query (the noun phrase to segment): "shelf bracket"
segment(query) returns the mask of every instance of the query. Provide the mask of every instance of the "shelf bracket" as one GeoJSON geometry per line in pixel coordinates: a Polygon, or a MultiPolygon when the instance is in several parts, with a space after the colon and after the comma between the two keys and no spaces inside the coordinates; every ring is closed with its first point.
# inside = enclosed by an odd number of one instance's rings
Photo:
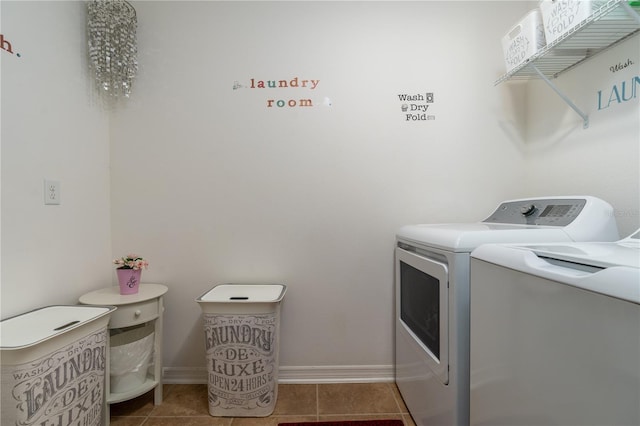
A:
{"type": "Polygon", "coordinates": [[[583,112],[565,95],[532,63],[528,65],[546,82],[548,86],[552,88],[565,102],[569,106],[583,119],[583,128],[586,129],[589,127],[589,119],[588,115],[583,112]]]}

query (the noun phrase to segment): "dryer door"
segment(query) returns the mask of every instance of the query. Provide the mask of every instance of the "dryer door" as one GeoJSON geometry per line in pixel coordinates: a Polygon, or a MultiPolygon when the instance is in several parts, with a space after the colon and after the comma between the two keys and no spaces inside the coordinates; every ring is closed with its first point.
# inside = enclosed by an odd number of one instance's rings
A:
{"type": "Polygon", "coordinates": [[[424,354],[424,360],[441,382],[447,385],[449,378],[449,360],[448,294],[448,269],[446,264],[400,248],[396,248],[396,313],[399,326],[411,337],[412,343],[420,347],[424,354]]]}

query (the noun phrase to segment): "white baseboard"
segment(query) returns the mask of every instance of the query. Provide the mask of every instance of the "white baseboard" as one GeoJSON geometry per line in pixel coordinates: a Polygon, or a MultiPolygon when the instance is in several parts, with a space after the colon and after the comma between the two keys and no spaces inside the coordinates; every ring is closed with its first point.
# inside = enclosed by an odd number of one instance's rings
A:
{"type": "MultiPolygon", "coordinates": [[[[278,383],[289,384],[295,383],[299,384],[336,383],[360,383],[383,382],[393,382],[395,378],[393,365],[375,365],[371,366],[279,366],[278,383]]],[[[163,372],[163,382],[167,384],[207,384],[207,372],[205,367],[164,367],[163,372]]]]}
{"type": "Polygon", "coordinates": [[[206,367],[162,367],[163,383],[168,384],[207,384],[207,374],[206,367]]]}

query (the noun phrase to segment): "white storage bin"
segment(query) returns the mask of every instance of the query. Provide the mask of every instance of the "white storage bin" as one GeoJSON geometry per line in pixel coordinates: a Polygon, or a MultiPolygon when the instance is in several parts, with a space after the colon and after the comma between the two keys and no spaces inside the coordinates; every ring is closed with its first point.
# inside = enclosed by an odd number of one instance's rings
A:
{"type": "Polygon", "coordinates": [[[513,27],[509,31],[502,39],[502,45],[507,73],[508,72],[520,65],[546,45],[545,36],[541,13],[539,9],[535,9],[526,14],[525,17],[513,27]]]}
{"type": "Polygon", "coordinates": [[[149,366],[153,353],[154,340],[155,336],[153,326],[150,322],[141,327],[139,326],[121,330],[111,330],[110,347],[110,389],[111,393],[123,393],[141,386],[146,380],[149,366]]]}
{"type": "Polygon", "coordinates": [[[109,317],[116,307],[73,306],[50,306],[0,321],[1,397],[2,405],[0,425],[53,425],[64,424],[102,426],[106,415],[105,383],[107,328],[109,317]]]}
{"type": "MultiPolygon", "coordinates": [[[[603,0],[544,0],[540,2],[540,9],[542,13],[545,35],[547,43],[551,43],[570,31],[596,11],[599,8],[607,2],[603,0]]],[[[615,14],[610,14],[608,19],[615,19],[615,14]]],[[[623,16],[625,12],[621,9],[623,16]]],[[[622,15],[618,12],[618,16],[622,15]]]]}
{"type": "Polygon", "coordinates": [[[273,413],[276,404],[278,392],[279,323],[281,302],[286,292],[286,286],[279,284],[224,284],[216,286],[196,300],[202,309],[205,335],[205,342],[208,376],[208,391],[209,411],[212,416],[243,417],[265,417],[273,413]]]}

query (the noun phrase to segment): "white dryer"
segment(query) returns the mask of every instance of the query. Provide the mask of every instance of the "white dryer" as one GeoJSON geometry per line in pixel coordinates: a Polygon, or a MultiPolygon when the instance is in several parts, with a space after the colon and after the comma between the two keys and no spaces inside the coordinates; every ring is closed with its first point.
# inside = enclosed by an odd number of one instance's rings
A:
{"type": "Polygon", "coordinates": [[[397,233],[397,246],[395,250],[395,347],[396,383],[417,426],[449,425],[462,426],[469,424],[469,264],[471,251],[483,243],[526,243],[590,241],[617,241],[619,237],[612,207],[601,199],[587,196],[572,196],[513,200],[502,202],[489,217],[482,222],[414,225],[402,227],[397,233]]]}
{"type": "Polygon", "coordinates": [[[616,243],[590,243],[514,245],[484,245],[473,251],[471,257],[471,362],[470,425],[640,425],[640,230],[633,235],[616,243]]]}

